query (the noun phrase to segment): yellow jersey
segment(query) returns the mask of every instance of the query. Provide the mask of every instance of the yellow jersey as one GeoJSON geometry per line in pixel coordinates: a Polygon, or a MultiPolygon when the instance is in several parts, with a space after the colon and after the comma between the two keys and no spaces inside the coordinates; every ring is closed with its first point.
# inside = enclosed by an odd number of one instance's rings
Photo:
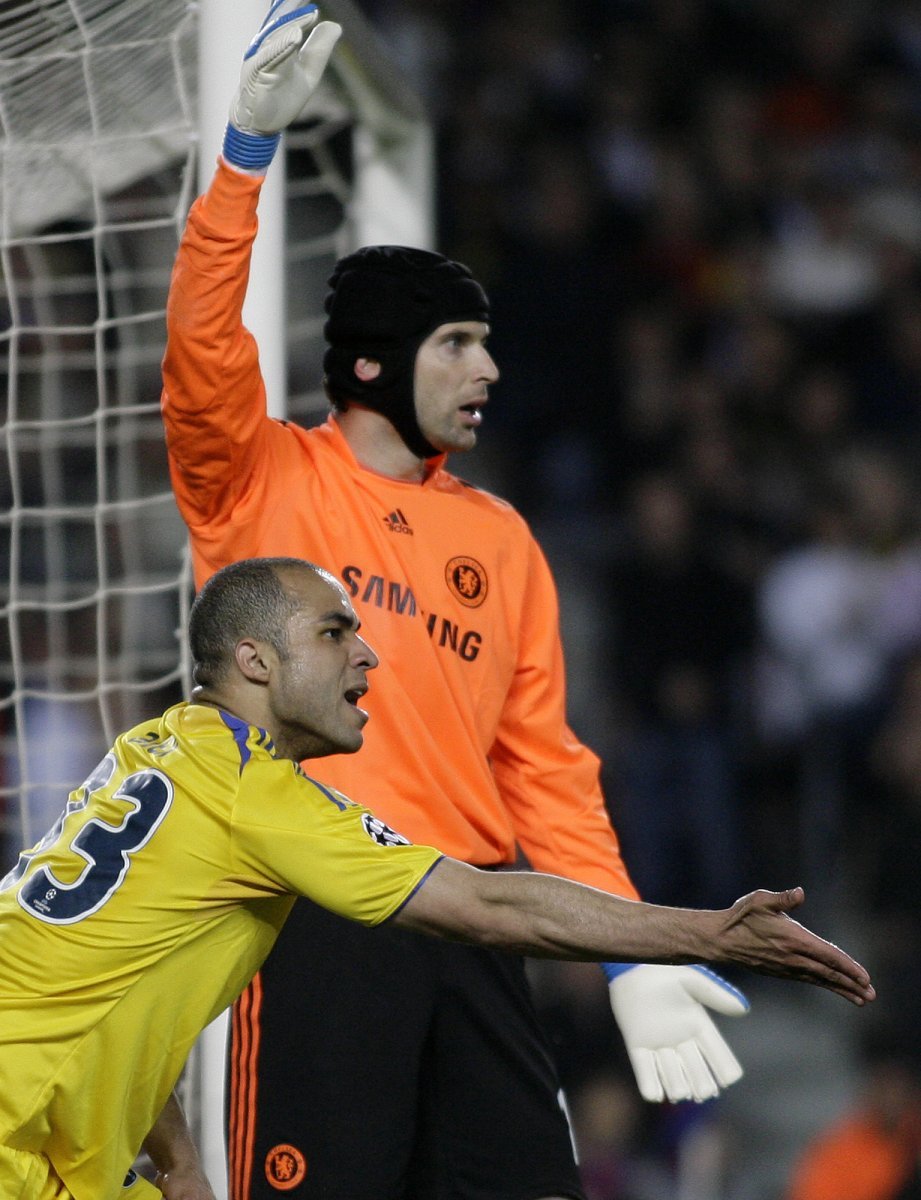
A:
{"type": "Polygon", "coordinates": [[[118,1197],[123,1179],[173,1088],[197,1034],[238,996],[270,950],[297,894],[372,927],[396,913],[442,857],[435,849],[412,845],[361,806],[306,776],[298,764],[277,756],[266,732],[212,707],[183,703],[123,734],[87,780],[71,793],[57,825],[0,881],[0,1145],[45,1155],[75,1197],[99,1200],[118,1197]]]}

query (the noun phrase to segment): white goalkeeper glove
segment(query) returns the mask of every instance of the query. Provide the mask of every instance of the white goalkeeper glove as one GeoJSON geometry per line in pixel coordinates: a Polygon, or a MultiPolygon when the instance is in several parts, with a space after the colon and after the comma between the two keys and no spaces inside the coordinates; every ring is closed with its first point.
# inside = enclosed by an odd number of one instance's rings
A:
{"type": "Polygon", "coordinates": [[[714,972],[703,966],[679,966],[644,964],[602,964],[609,981],[611,1005],[626,1046],[642,1098],[652,1102],[690,1100],[701,1102],[714,1097],[742,1076],[743,1069],[715,1025],[706,1008],[734,1017],[746,1014],[750,1007],[744,995],[714,972]]]}
{"type": "Polygon", "coordinates": [[[267,169],[279,144],[281,132],[299,116],[320,81],[331,53],[342,31],[336,22],[320,21],[317,5],[299,0],[275,0],[265,20],[244,55],[239,86],[231,106],[222,152],[228,162],[244,170],[259,171],[267,169]]]}

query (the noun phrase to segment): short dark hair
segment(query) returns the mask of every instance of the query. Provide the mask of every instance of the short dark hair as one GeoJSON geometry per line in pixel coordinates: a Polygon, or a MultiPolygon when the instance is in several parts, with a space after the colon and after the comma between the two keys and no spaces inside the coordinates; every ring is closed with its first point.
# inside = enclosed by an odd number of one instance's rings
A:
{"type": "Polygon", "coordinates": [[[328,574],[307,560],[291,557],[266,557],[241,560],[218,570],[201,588],[191,608],[189,620],[189,643],[193,666],[192,673],[193,683],[198,686],[212,685],[223,678],[232,658],[236,644],[243,638],[252,637],[269,643],[283,660],[287,655],[287,622],[298,609],[299,601],[286,590],[279,574],[286,569],[305,570],[328,574]]]}

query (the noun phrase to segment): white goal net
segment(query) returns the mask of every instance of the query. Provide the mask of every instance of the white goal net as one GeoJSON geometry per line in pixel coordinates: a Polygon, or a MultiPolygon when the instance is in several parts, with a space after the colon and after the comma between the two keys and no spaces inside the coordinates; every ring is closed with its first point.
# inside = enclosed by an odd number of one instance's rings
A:
{"type": "MultiPolygon", "coordinates": [[[[116,733],[181,698],[186,689],[185,622],[191,594],[185,535],[169,487],[159,408],[165,301],[170,269],[189,205],[212,167],[243,49],[268,7],[253,0],[210,0],[200,6],[181,0],[6,0],[0,6],[0,327],[6,383],[0,487],[0,844],[5,862],[47,829],[116,733]]],[[[426,246],[431,242],[431,141],[421,110],[352,0],[327,0],[322,10],[345,27],[323,89],[288,136],[270,177],[281,183],[270,272],[282,283],[279,297],[254,274],[245,315],[262,343],[263,360],[281,362],[281,377],[269,387],[276,411],[310,424],[325,412],[320,373],[324,283],[337,256],[367,241],[397,241],[426,246]]]]}

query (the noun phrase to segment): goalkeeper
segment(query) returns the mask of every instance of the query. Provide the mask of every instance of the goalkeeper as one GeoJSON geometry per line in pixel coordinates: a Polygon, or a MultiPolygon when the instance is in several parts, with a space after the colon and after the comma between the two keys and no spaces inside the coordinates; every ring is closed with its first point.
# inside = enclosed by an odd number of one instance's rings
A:
{"type": "MultiPolygon", "coordinates": [[[[323,763],[324,778],[348,793],[363,797],[393,826],[474,866],[500,870],[515,862],[519,847],[533,868],[635,898],[600,791],[598,759],[567,727],[556,592],[544,557],[524,521],[507,503],[465,484],[446,469],[446,456],[474,448],[498,371],[487,349],[489,300],[467,269],[434,253],[398,247],[368,247],[339,261],[329,283],[324,368],[332,412],[325,424],[308,430],[268,418],[256,347],[241,318],[261,184],[285,126],[298,117],[316,86],[341,30],[308,5],[278,0],[247,51],[214,181],[191,210],[171,281],[162,403],[175,496],[190,533],[197,585],[232,560],[258,555],[296,555],[319,562],[343,581],[384,661],[370,706],[374,715],[362,754],[323,763]]],[[[530,1001],[523,964],[479,948],[435,946],[402,930],[375,936],[300,902],[265,967],[235,1011],[231,1051],[229,1148],[236,1200],[275,1196],[284,1182],[273,1173],[293,1150],[310,1166],[296,1196],[394,1200],[398,1197],[582,1197],[556,1076],[530,1001]]],[[[707,1101],[743,1073],[709,1013],[738,1016],[748,1007],[740,992],[701,967],[606,964],[612,1007],[644,1098],[707,1101]]]]}

